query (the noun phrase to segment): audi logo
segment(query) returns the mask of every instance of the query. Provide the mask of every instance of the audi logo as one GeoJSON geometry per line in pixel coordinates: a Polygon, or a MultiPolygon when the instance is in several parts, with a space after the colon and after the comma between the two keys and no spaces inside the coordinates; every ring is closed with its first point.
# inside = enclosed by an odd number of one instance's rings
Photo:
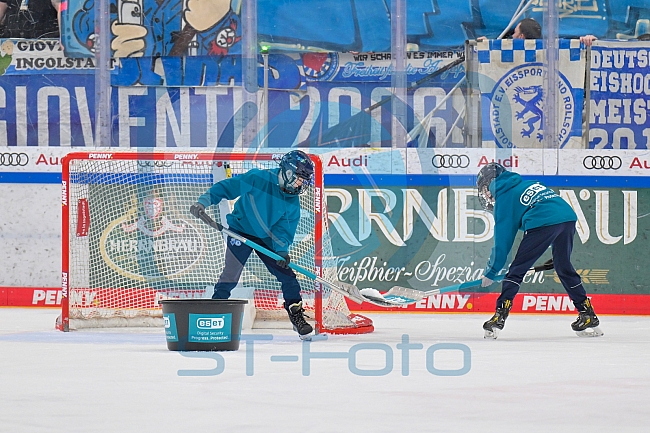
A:
{"type": "Polygon", "coordinates": [[[469,167],[470,163],[470,158],[466,155],[434,155],[432,159],[432,165],[436,168],[465,168],[469,167]]]}
{"type": "Polygon", "coordinates": [[[25,153],[0,153],[0,166],[9,167],[19,167],[17,166],[23,167],[27,165],[29,161],[29,156],[25,153]]]}
{"type": "Polygon", "coordinates": [[[594,169],[599,170],[601,169],[606,170],[616,170],[620,169],[622,165],[622,161],[620,157],[616,156],[586,156],[583,161],[583,165],[586,169],[590,170],[594,169]]]}

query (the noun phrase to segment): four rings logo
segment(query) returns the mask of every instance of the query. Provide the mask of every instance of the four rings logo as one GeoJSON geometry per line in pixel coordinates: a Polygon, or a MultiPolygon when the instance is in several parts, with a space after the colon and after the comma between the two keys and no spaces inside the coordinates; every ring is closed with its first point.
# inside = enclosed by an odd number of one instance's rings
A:
{"type": "Polygon", "coordinates": [[[583,161],[583,165],[586,169],[591,170],[593,169],[598,170],[616,170],[620,169],[622,165],[622,161],[620,157],[616,156],[586,156],[583,161]]]}
{"type": "Polygon", "coordinates": [[[29,156],[25,153],[0,153],[0,166],[9,167],[23,167],[27,165],[29,161],[29,156]]]}
{"type": "Polygon", "coordinates": [[[470,160],[469,156],[465,155],[438,155],[433,155],[432,161],[432,165],[436,168],[467,168],[470,164],[470,160]]]}

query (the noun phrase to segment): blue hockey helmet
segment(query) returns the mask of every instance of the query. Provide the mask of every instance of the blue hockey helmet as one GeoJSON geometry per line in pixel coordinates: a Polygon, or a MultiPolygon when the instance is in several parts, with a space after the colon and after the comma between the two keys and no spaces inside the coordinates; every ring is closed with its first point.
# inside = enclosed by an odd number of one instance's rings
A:
{"type": "Polygon", "coordinates": [[[314,168],[313,163],[307,154],[299,150],[294,150],[285,154],[280,161],[280,187],[286,192],[290,194],[301,194],[305,192],[309,186],[313,184],[314,168]]]}
{"type": "Polygon", "coordinates": [[[492,162],[484,166],[479,172],[477,176],[477,185],[479,201],[481,205],[486,211],[493,212],[494,208],[494,198],[489,190],[490,183],[505,171],[507,170],[500,163],[492,162]]]}

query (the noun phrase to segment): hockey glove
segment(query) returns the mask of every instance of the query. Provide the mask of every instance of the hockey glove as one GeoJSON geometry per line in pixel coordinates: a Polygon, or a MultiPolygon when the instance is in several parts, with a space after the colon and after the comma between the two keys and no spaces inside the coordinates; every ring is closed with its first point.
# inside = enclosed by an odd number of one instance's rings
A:
{"type": "Polygon", "coordinates": [[[216,223],[205,211],[205,207],[200,203],[197,202],[190,207],[190,213],[194,216],[200,219],[212,227],[220,231],[222,229],[221,225],[216,223]]]}
{"type": "Polygon", "coordinates": [[[276,263],[278,266],[284,269],[288,269],[289,268],[290,258],[289,254],[286,252],[278,252],[277,254],[284,258],[281,260],[277,260],[276,263]]]}
{"type": "Polygon", "coordinates": [[[202,215],[206,214],[205,213],[205,208],[202,204],[197,202],[190,207],[190,213],[197,218],[202,219],[202,215]]]}

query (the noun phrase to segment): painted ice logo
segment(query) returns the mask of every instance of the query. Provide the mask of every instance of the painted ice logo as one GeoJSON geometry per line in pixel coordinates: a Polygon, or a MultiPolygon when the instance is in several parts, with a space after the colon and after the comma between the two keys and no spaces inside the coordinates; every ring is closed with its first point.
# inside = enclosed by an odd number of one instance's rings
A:
{"type": "Polygon", "coordinates": [[[225,326],[225,322],[223,318],[219,317],[220,318],[204,318],[202,317],[197,319],[197,329],[211,329],[209,330],[217,329],[221,329],[225,326]]]}
{"type": "Polygon", "coordinates": [[[535,183],[527,188],[520,197],[520,203],[525,206],[533,205],[534,201],[533,201],[537,194],[547,189],[543,184],[535,183]]]}
{"type": "Polygon", "coordinates": [[[101,256],[107,265],[120,275],[134,280],[152,282],[178,276],[194,267],[203,256],[205,244],[201,233],[189,222],[165,211],[165,201],[160,197],[148,197],[139,204],[133,196],[126,214],[110,222],[102,232],[99,244],[101,256]]]}
{"type": "MultiPolygon", "coordinates": [[[[490,114],[490,122],[495,142],[498,147],[508,148],[517,147],[540,147],[544,137],[544,104],[546,95],[543,83],[548,69],[540,63],[528,63],[514,68],[504,75],[495,87],[491,99],[490,114]]],[[[568,141],[574,120],[575,104],[572,88],[567,79],[562,73],[558,72],[559,77],[558,86],[558,118],[562,122],[558,126],[559,132],[556,143],[562,148],[568,141]]]]}

